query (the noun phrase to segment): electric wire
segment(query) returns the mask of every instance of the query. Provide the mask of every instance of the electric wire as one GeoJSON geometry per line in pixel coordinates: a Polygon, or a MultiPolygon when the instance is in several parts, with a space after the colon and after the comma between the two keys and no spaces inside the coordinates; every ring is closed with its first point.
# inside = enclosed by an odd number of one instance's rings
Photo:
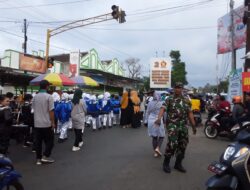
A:
{"type": "MultiPolygon", "coordinates": [[[[14,36],[20,38],[24,38],[24,36],[21,36],[17,34],[7,31],[4,30],[0,28],[0,32],[14,36]]],[[[55,45],[49,45],[52,47],[63,50],[70,52],[71,51],[65,48],[60,47],[55,45]]],[[[29,39],[29,40],[34,42],[42,44],[47,44],[45,43],[40,41],[30,38],[29,39]]]]}
{"type": "Polygon", "coordinates": [[[91,0],[78,0],[76,1],[68,1],[64,2],[50,3],[44,4],[30,5],[22,6],[6,7],[0,7],[0,10],[4,10],[17,9],[32,8],[37,7],[42,8],[40,7],[56,6],[60,5],[73,4],[80,3],[84,2],[89,1],[91,0]]]}

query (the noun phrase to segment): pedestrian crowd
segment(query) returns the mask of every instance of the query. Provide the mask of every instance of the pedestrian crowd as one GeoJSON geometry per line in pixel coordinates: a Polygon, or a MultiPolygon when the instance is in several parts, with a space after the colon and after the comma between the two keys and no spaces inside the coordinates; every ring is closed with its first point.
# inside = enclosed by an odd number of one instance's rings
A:
{"type": "MultiPolygon", "coordinates": [[[[189,126],[191,125],[194,136],[196,133],[196,125],[193,112],[195,110],[202,111],[203,103],[196,96],[183,94],[183,83],[175,83],[172,93],[168,93],[156,91],[149,92],[145,98],[141,97],[136,90],[124,91],[123,94],[111,94],[108,92],[101,94],[93,94],[83,93],[82,89],[77,89],[73,92],[52,92],[48,91],[50,84],[47,80],[40,81],[40,89],[38,93],[28,94],[14,98],[12,93],[8,93],[0,96],[0,154],[7,154],[10,140],[11,137],[23,142],[23,147],[31,147],[32,151],[36,153],[36,164],[40,165],[44,163],[53,163],[54,159],[51,158],[55,137],[57,137],[58,143],[64,143],[69,138],[68,134],[69,130],[74,130],[75,138],[71,151],[79,151],[85,142],[83,138],[85,127],[90,127],[94,132],[120,126],[122,128],[139,128],[143,122],[144,126],[147,127],[147,131],[152,140],[153,153],[154,157],[160,157],[164,154],[163,170],[167,173],[171,173],[170,161],[175,155],[175,163],[174,168],[179,171],[185,173],[186,171],[182,164],[189,140],[189,126]],[[161,152],[162,143],[167,135],[167,144],[164,153],[161,152]],[[145,108],[145,113],[141,107],[143,101],[145,108]]],[[[247,94],[246,106],[243,105],[240,97],[234,97],[233,101],[234,105],[232,113],[234,119],[237,120],[244,112],[245,107],[249,110],[250,94],[247,94]]],[[[217,96],[209,103],[209,96],[206,104],[219,110],[225,110],[226,114],[230,108],[230,103],[222,96],[217,96]]]]}
{"type": "Polygon", "coordinates": [[[85,127],[90,127],[94,131],[99,131],[117,126],[124,128],[138,128],[141,126],[142,114],[140,107],[141,101],[136,90],[126,91],[121,95],[116,95],[106,92],[103,94],[91,94],[83,93],[82,89],[77,89],[73,92],[52,92],[48,91],[50,84],[47,80],[40,81],[40,89],[38,93],[26,94],[24,96],[14,97],[13,93],[8,93],[0,96],[0,154],[7,154],[10,140],[12,136],[19,142],[23,142],[23,147],[32,147],[32,152],[36,152],[36,164],[40,165],[44,163],[52,163],[55,161],[50,157],[53,149],[56,136],[58,143],[64,143],[68,138],[68,131],[73,130],[75,134],[75,140],[71,151],[79,151],[84,144],[83,135],[85,127]],[[43,142],[45,146],[43,149],[43,142]]]}

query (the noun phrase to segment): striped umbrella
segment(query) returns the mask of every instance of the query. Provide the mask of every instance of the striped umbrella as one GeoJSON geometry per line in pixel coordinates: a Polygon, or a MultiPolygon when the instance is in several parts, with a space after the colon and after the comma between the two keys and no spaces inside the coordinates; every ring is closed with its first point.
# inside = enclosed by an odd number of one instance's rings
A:
{"type": "Polygon", "coordinates": [[[93,79],[89,77],[85,76],[78,76],[70,78],[75,82],[76,85],[81,86],[99,86],[98,82],[97,82],[93,79]]]}
{"type": "Polygon", "coordinates": [[[50,73],[48,74],[44,74],[40,75],[32,80],[30,82],[31,85],[39,85],[40,81],[45,80],[46,80],[52,84],[54,86],[74,86],[75,84],[76,83],[65,75],[63,74],[50,73]]]}

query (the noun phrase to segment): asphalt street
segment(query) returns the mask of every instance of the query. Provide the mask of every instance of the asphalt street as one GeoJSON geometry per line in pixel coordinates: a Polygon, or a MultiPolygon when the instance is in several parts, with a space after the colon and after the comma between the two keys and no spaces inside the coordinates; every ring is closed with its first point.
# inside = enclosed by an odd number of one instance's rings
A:
{"type": "MultiPolygon", "coordinates": [[[[87,190],[152,190],[158,189],[181,190],[201,190],[205,189],[205,183],[208,177],[212,175],[207,169],[208,164],[212,161],[217,160],[226,147],[230,142],[223,138],[212,140],[206,138],[203,133],[203,128],[199,128],[197,135],[193,136],[190,129],[190,142],[188,147],[184,164],[188,172],[184,174],[178,172],[173,169],[172,174],[167,174],[162,171],[162,166],[163,158],[154,158],[151,144],[151,140],[147,135],[147,128],[143,127],[136,129],[123,129],[119,127],[95,132],[87,128],[84,135],[84,147],[78,152],[71,152],[74,137],[71,131],[69,140],[62,144],[55,143],[55,145],[52,156],[56,161],[54,164],[37,166],[35,163],[35,154],[31,152],[31,148],[23,148],[22,145],[16,145],[13,141],[10,150],[10,158],[14,161],[15,167],[23,176],[21,180],[26,190],[78,190],[82,189],[87,190]]],[[[162,149],[162,151],[165,147],[165,140],[162,149]]],[[[171,164],[174,165],[174,159],[171,164]]]]}

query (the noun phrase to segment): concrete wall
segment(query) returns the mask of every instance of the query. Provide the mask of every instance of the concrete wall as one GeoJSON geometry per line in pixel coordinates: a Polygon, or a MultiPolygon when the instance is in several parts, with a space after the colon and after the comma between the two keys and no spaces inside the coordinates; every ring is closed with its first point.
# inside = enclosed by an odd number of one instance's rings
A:
{"type": "Polygon", "coordinates": [[[11,50],[6,50],[4,53],[4,55],[1,62],[1,66],[6,67],[7,67],[15,69],[19,69],[19,53],[15,51],[11,50]]]}

